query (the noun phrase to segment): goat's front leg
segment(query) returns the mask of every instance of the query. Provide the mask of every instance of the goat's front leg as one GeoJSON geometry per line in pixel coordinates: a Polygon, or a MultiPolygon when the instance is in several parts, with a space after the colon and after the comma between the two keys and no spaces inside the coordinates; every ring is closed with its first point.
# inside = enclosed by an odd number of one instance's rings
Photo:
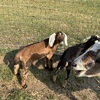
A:
{"type": "Polygon", "coordinates": [[[47,59],[46,60],[47,65],[48,66],[44,67],[50,71],[54,70],[53,69],[53,63],[52,59],[45,58],[47,59]]]}

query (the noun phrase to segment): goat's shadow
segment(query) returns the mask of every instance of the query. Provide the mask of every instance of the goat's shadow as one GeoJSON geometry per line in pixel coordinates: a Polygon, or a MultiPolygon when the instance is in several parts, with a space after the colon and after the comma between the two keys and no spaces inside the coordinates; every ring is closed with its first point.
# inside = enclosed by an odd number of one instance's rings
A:
{"type": "MultiPolygon", "coordinates": [[[[9,68],[14,75],[14,59],[15,55],[19,50],[20,49],[16,49],[11,51],[10,51],[5,54],[7,55],[5,55],[3,60],[4,62],[9,68]]],[[[21,83],[21,76],[19,75],[17,75],[17,78],[20,85],[21,83]]]]}
{"type": "Polygon", "coordinates": [[[6,55],[5,55],[3,60],[4,62],[9,68],[12,72],[13,74],[13,70],[14,60],[15,55],[18,51],[18,49],[14,50],[6,53],[6,55]]]}
{"type": "MultiPolygon", "coordinates": [[[[46,60],[42,59],[39,59],[41,60],[36,61],[34,65],[34,67],[33,65],[30,69],[31,72],[36,78],[37,79],[44,83],[45,84],[52,90],[53,90],[58,93],[60,94],[64,94],[65,95],[71,100],[77,100],[77,99],[73,94],[72,92],[77,91],[83,90],[89,88],[94,91],[98,92],[99,94],[100,90],[100,85],[99,83],[95,84],[91,84],[93,85],[90,84],[94,82],[94,81],[96,82],[95,78],[77,78],[73,76],[75,75],[71,75],[70,80],[69,78],[68,84],[65,89],[62,88],[60,84],[61,84],[60,82],[56,83],[54,83],[51,81],[51,77],[53,74],[53,72],[50,72],[44,69],[45,68],[40,69],[41,66],[42,68],[45,64],[44,61],[46,60]]],[[[16,53],[18,52],[18,49],[11,51],[6,54],[4,58],[4,61],[6,65],[8,65],[9,68],[12,72],[13,73],[14,58],[16,53]]],[[[59,58],[59,56],[53,56],[53,62],[56,63],[58,62],[59,58]]],[[[18,79],[19,84],[21,81],[21,76],[19,75],[17,77],[18,79]]],[[[99,78],[98,80],[100,80],[99,78]]]]}
{"type": "MultiPolygon", "coordinates": [[[[67,97],[71,100],[77,100],[77,99],[73,94],[73,92],[78,91],[84,90],[85,89],[89,89],[89,88],[93,91],[97,92],[98,94],[100,91],[100,83],[98,82],[97,81],[97,80],[100,81],[100,79],[96,77],[97,78],[78,77],[80,78],[75,77],[73,74],[73,72],[71,72],[71,75],[68,81],[68,84],[65,89],[61,86],[62,83],[65,77],[64,75],[64,77],[60,77],[63,79],[60,79],[60,82],[58,79],[57,83],[53,83],[52,80],[52,78],[53,72],[50,72],[45,70],[41,70],[37,68],[37,67],[41,66],[39,65],[41,61],[43,65],[43,61],[42,61],[43,59],[40,60],[40,61],[35,64],[35,67],[31,67],[30,71],[31,71],[36,78],[47,85],[50,89],[55,91],[56,92],[60,94],[64,94],[65,96],[65,93],[67,97]]],[[[53,62],[56,63],[58,63],[56,62],[60,59],[59,58],[58,56],[56,60],[56,58],[54,55],[53,60],[53,62]]],[[[66,75],[66,71],[65,70],[63,70],[61,70],[62,74],[63,72],[64,71],[65,75],[66,75]]],[[[59,74],[58,78],[60,76],[59,74]]]]}

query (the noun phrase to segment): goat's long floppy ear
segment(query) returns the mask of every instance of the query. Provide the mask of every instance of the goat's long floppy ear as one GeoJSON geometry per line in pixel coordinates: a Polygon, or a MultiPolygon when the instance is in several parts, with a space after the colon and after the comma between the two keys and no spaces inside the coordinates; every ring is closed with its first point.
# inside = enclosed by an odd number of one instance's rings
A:
{"type": "Polygon", "coordinates": [[[99,35],[95,35],[98,37],[96,38],[100,38],[100,36],[99,35]]]}
{"type": "Polygon", "coordinates": [[[84,39],[83,38],[83,42],[84,42],[90,39],[92,37],[90,36],[88,37],[84,39]]]}
{"type": "Polygon", "coordinates": [[[68,46],[67,37],[68,36],[64,33],[65,36],[64,41],[65,45],[68,46]]]}
{"type": "Polygon", "coordinates": [[[55,39],[56,33],[52,33],[54,34],[50,35],[49,39],[49,43],[50,47],[54,47],[53,46],[55,39]]]}

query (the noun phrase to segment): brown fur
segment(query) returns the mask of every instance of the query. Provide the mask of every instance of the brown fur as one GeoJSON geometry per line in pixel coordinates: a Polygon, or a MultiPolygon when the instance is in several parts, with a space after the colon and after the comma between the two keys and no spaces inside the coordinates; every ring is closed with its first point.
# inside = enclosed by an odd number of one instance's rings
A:
{"type": "Polygon", "coordinates": [[[84,55],[83,60],[82,58],[83,66],[84,66],[88,64],[93,60],[95,60],[95,56],[96,56],[94,51],[90,51],[88,52],[84,55]]]}

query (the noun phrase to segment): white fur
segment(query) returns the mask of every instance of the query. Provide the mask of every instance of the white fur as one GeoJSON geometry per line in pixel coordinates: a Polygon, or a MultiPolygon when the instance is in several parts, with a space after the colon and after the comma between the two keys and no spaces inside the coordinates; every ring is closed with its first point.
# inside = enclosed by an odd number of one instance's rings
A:
{"type": "Polygon", "coordinates": [[[60,33],[59,33],[60,35],[62,34],[60,33]]]}
{"type": "Polygon", "coordinates": [[[53,46],[55,39],[56,33],[52,33],[54,34],[50,35],[49,39],[49,43],[50,47],[54,47],[53,46]]]}
{"type": "Polygon", "coordinates": [[[82,70],[84,71],[81,71],[79,75],[76,76],[78,77],[84,77],[86,72],[86,70],[82,70]]]}
{"type": "Polygon", "coordinates": [[[100,36],[99,35],[95,35],[98,37],[96,38],[100,38],[100,36]]]}
{"type": "Polygon", "coordinates": [[[65,45],[68,46],[67,37],[68,36],[64,33],[65,36],[64,41],[65,45]]]}

